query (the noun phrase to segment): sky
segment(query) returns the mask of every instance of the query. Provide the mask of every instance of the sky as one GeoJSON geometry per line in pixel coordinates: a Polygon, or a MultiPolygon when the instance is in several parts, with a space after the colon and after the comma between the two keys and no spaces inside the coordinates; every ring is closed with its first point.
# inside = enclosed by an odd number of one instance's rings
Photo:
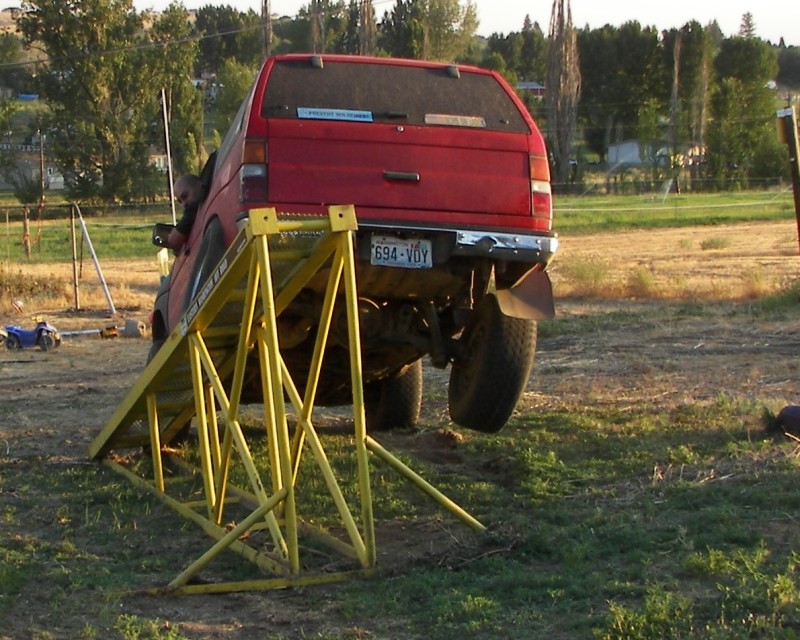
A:
{"type": "MultiPolygon", "coordinates": [[[[757,36],[777,44],[782,36],[787,45],[800,46],[800,3],[788,0],[640,0],[633,2],[618,0],[570,0],[573,23],[577,28],[599,28],[606,24],[617,26],[631,20],[637,20],[644,26],[654,26],[660,30],[680,27],[694,19],[703,26],[716,19],[724,35],[731,36],[738,33],[743,13],[749,12],[753,15],[757,36]]],[[[548,33],[552,0],[473,0],[478,12],[479,22],[478,34],[483,36],[521,30],[526,15],[539,24],[544,32],[548,33]]],[[[210,4],[233,6],[241,10],[251,9],[260,12],[262,0],[182,0],[189,10],[210,4]]],[[[299,9],[308,5],[310,0],[270,0],[272,14],[294,16],[299,9]]],[[[168,4],[168,0],[133,0],[137,9],[162,9],[168,4]]],[[[372,0],[379,18],[395,5],[395,0],[372,0]]]]}

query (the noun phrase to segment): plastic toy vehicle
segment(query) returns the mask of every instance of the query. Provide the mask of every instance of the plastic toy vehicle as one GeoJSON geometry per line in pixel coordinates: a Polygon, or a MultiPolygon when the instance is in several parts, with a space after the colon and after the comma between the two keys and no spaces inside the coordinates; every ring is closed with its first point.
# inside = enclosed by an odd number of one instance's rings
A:
{"type": "MultiPolygon", "coordinates": [[[[422,358],[428,355],[436,368],[451,365],[448,394],[450,417],[460,425],[491,433],[505,425],[528,381],[536,345],[536,321],[553,316],[552,288],[546,270],[559,245],[553,230],[548,152],[533,119],[510,87],[498,74],[476,67],[409,60],[343,56],[291,54],[267,58],[223,142],[202,173],[207,192],[188,239],[158,293],[152,317],[153,352],[161,346],[254,207],[272,206],[281,214],[325,215],[328,204],[354,204],[358,221],[356,244],[362,335],[362,354],[368,429],[411,427],[418,418],[422,393],[422,358]]],[[[313,346],[316,319],[324,291],[314,282],[278,319],[282,354],[291,372],[304,370],[313,346]]],[[[351,396],[346,334],[332,336],[328,348],[342,354],[326,358],[317,395],[317,405],[348,404],[351,396]]],[[[163,237],[168,228],[154,232],[154,241],[163,237]]]]}
{"type": "Polygon", "coordinates": [[[49,351],[59,346],[61,342],[61,336],[55,327],[47,321],[39,321],[33,329],[28,330],[16,325],[9,325],[5,327],[5,344],[7,349],[14,350],[25,348],[29,348],[37,346],[44,351],[49,351]]]}

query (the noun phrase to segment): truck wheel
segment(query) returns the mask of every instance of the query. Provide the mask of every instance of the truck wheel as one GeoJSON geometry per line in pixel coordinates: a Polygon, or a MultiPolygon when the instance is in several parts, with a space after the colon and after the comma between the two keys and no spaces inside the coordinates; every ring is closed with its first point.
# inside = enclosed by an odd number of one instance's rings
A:
{"type": "Polygon", "coordinates": [[[402,369],[396,375],[370,384],[365,390],[366,418],[368,431],[383,431],[395,429],[412,428],[416,425],[419,416],[422,398],[423,376],[422,359],[413,362],[402,369]]]}
{"type": "Polygon", "coordinates": [[[461,339],[466,352],[453,362],[449,379],[448,400],[451,419],[459,425],[486,433],[497,433],[505,424],[512,413],[527,383],[533,364],[536,346],[537,328],[536,322],[505,316],[500,310],[495,296],[489,294],[477,305],[461,339]]]}
{"type": "Polygon", "coordinates": [[[8,350],[17,350],[21,349],[21,344],[19,338],[13,334],[9,334],[5,340],[5,345],[8,350]]]}

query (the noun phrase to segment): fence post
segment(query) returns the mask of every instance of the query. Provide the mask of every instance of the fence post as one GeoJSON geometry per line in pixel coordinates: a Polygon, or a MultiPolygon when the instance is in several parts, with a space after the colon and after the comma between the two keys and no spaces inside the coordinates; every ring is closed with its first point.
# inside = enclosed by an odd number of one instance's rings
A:
{"type": "Polygon", "coordinates": [[[777,112],[777,116],[782,122],[778,123],[778,127],[779,139],[787,144],[788,147],[794,198],[795,211],[798,229],[798,241],[800,244],[800,166],[798,163],[798,155],[800,155],[800,149],[798,145],[798,134],[794,107],[790,107],[777,112]]]}
{"type": "Polygon", "coordinates": [[[76,311],[80,310],[80,301],[78,279],[78,268],[77,245],[77,241],[75,229],[75,205],[70,205],[70,234],[72,254],[72,275],[75,309],[76,311]]]}

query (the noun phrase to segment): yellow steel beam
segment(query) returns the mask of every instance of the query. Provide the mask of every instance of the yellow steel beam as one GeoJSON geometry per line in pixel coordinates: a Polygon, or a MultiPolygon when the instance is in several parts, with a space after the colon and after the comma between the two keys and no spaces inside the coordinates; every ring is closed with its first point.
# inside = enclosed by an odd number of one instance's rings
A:
{"type": "Polygon", "coordinates": [[[201,526],[216,542],[165,587],[151,593],[210,593],[321,584],[374,574],[377,558],[369,468],[370,455],[375,455],[472,528],[483,531],[483,525],[378,444],[366,432],[354,239],[357,222],[353,206],[329,207],[328,219],[311,216],[282,219],[273,208],[253,209],[244,231],[232,244],[173,332],[90,448],[91,457],[103,457],[113,446],[135,446],[147,438],[153,450],[153,480],[149,482],[117,463],[104,460],[107,465],[154,494],[180,514],[201,526]],[[312,419],[336,303],[346,305],[360,521],[351,512],[312,419]],[[312,281],[326,286],[302,397],[284,361],[278,334],[278,317],[312,281]],[[336,507],[348,541],[300,521],[295,493],[302,454],[308,449],[336,507]],[[178,487],[165,482],[162,460],[167,443],[194,417],[199,435],[199,469],[171,456],[172,463],[201,477],[204,499],[198,502],[194,486],[183,487],[182,494],[193,493],[188,499],[178,499],[178,487]],[[269,470],[264,470],[256,462],[240,422],[240,406],[248,369],[257,358],[261,382],[269,470]],[[270,579],[197,585],[187,583],[226,549],[233,550],[275,576],[270,579]],[[299,531],[324,543],[337,553],[360,564],[359,570],[305,575],[301,567],[299,531]],[[310,253],[271,249],[270,238],[280,233],[320,234],[310,253]],[[241,541],[247,534],[264,531],[272,537],[273,549],[262,553],[241,541]],[[287,259],[296,260],[296,266],[278,282],[273,281],[272,262],[287,259]],[[231,471],[242,469],[247,480],[247,490],[230,483],[231,471]],[[286,404],[287,397],[296,410],[297,423],[290,434],[286,404]],[[229,504],[245,516],[225,529],[229,504]],[[146,436],[139,429],[142,422],[147,424],[146,436]]]}
{"type": "MultiPolygon", "coordinates": [[[[361,497],[362,519],[365,528],[364,535],[367,556],[365,562],[368,566],[375,565],[377,554],[375,541],[374,522],[369,474],[369,461],[365,446],[367,434],[363,387],[363,378],[357,289],[355,271],[355,254],[352,234],[342,234],[343,277],[345,282],[351,378],[351,383],[353,398],[354,436],[358,471],[359,493],[361,497]]],[[[350,209],[339,211],[342,216],[354,214],[350,209]]]]}
{"type": "Polygon", "coordinates": [[[366,445],[368,449],[395,470],[432,498],[439,504],[474,529],[481,532],[487,528],[479,521],[402,462],[371,437],[366,436],[366,445]]]}
{"type": "MultiPolygon", "coordinates": [[[[154,486],[123,466],[108,459],[102,459],[103,464],[124,476],[133,484],[153,494],[170,507],[184,517],[194,522],[199,526],[210,536],[218,540],[227,535],[226,529],[215,524],[199,513],[185,504],[169,495],[158,491],[154,486]]],[[[227,548],[241,555],[260,568],[273,574],[284,575],[289,573],[288,567],[284,563],[270,557],[241,542],[237,539],[230,542],[227,548]]]]}
{"type": "Polygon", "coordinates": [[[147,406],[148,410],[151,451],[154,475],[154,482],[157,489],[163,493],[165,487],[161,454],[160,434],[156,401],[154,393],[149,393],[147,396],[147,406]]]}

